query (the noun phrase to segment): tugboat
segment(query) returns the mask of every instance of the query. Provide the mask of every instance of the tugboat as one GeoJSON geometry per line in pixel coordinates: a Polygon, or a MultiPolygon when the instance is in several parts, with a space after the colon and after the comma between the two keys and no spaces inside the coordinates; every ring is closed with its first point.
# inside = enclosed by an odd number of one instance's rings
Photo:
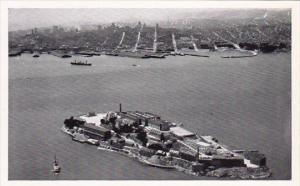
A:
{"type": "Polygon", "coordinates": [[[72,65],[78,65],[87,66],[91,66],[92,64],[87,62],[86,60],[86,62],[78,61],[74,60],[76,61],[69,63],[72,65]]]}
{"type": "Polygon", "coordinates": [[[40,53],[38,51],[34,51],[32,57],[37,58],[35,57],[40,57],[40,53]]]}
{"type": "Polygon", "coordinates": [[[59,165],[57,160],[56,159],[56,153],[55,155],[53,165],[53,167],[52,172],[56,174],[59,174],[61,170],[61,167],[59,165]]]}

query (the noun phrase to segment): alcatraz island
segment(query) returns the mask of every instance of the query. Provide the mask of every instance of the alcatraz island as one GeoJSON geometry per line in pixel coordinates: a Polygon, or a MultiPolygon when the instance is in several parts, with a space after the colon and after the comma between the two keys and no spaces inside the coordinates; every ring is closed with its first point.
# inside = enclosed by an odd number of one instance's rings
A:
{"type": "Polygon", "coordinates": [[[119,111],[111,111],[104,113],[96,113],[92,112],[78,116],[66,119],[61,130],[71,136],[74,141],[82,143],[86,143],[97,146],[98,149],[110,151],[125,155],[147,165],[165,169],[176,169],[195,176],[228,177],[234,179],[262,179],[270,177],[271,173],[266,164],[266,157],[262,154],[255,150],[232,150],[219,142],[215,137],[209,136],[200,136],[186,129],[180,124],[162,119],[161,116],[147,112],[135,111],[122,111],[122,105],[120,104],[119,111]]]}

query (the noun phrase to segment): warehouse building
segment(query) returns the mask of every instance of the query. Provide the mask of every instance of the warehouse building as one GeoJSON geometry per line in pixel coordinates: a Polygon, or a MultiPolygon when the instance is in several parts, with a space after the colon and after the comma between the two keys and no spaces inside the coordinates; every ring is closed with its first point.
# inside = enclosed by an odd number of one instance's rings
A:
{"type": "Polygon", "coordinates": [[[89,123],[85,123],[81,128],[83,132],[83,133],[91,138],[96,139],[101,139],[106,140],[110,138],[111,137],[111,133],[110,130],[100,126],[96,126],[93,124],[89,123]]]}

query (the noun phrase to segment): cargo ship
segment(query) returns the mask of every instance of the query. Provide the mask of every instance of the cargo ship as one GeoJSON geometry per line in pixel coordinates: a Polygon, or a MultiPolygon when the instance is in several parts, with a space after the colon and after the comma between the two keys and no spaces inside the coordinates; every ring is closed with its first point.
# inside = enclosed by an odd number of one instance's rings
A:
{"type": "Polygon", "coordinates": [[[182,127],[182,125],[162,119],[159,115],[147,112],[135,111],[122,111],[122,106],[120,103],[119,111],[113,111],[97,113],[91,112],[66,119],[62,128],[62,131],[68,134],[78,142],[96,145],[101,149],[109,149],[110,151],[117,152],[137,160],[144,164],[160,168],[182,170],[186,173],[198,176],[228,177],[239,179],[262,179],[270,177],[271,173],[266,164],[266,159],[265,155],[255,150],[251,151],[247,150],[233,150],[222,144],[214,137],[210,136],[200,136],[182,127]]]}
{"type": "Polygon", "coordinates": [[[91,66],[92,64],[93,63],[89,63],[86,61],[84,62],[80,61],[76,61],[76,60],[72,62],[69,63],[72,65],[86,66],[91,66]]]}

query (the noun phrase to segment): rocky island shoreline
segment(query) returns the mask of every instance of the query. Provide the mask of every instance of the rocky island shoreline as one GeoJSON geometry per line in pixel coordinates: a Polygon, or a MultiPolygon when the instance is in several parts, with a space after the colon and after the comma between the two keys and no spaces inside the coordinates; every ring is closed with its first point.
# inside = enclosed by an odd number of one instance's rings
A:
{"type": "Polygon", "coordinates": [[[271,176],[271,172],[266,164],[266,157],[257,151],[241,150],[232,150],[222,144],[215,138],[211,136],[200,136],[183,128],[180,124],[161,119],[159,115],[146,112],[134,111],[122,111],[120,106],[120,111],[116,112],[112,111],[105,113],[90,113],[75,117],[71,117],[65,120],[61,130],[71,136],[74,141],[95,145],[99,149],[112,151],[133,158],[146,165],[152,166],[165,169],[174,169],[196,176],[227,177],[233,179],[264,179],[271,176]]]}

